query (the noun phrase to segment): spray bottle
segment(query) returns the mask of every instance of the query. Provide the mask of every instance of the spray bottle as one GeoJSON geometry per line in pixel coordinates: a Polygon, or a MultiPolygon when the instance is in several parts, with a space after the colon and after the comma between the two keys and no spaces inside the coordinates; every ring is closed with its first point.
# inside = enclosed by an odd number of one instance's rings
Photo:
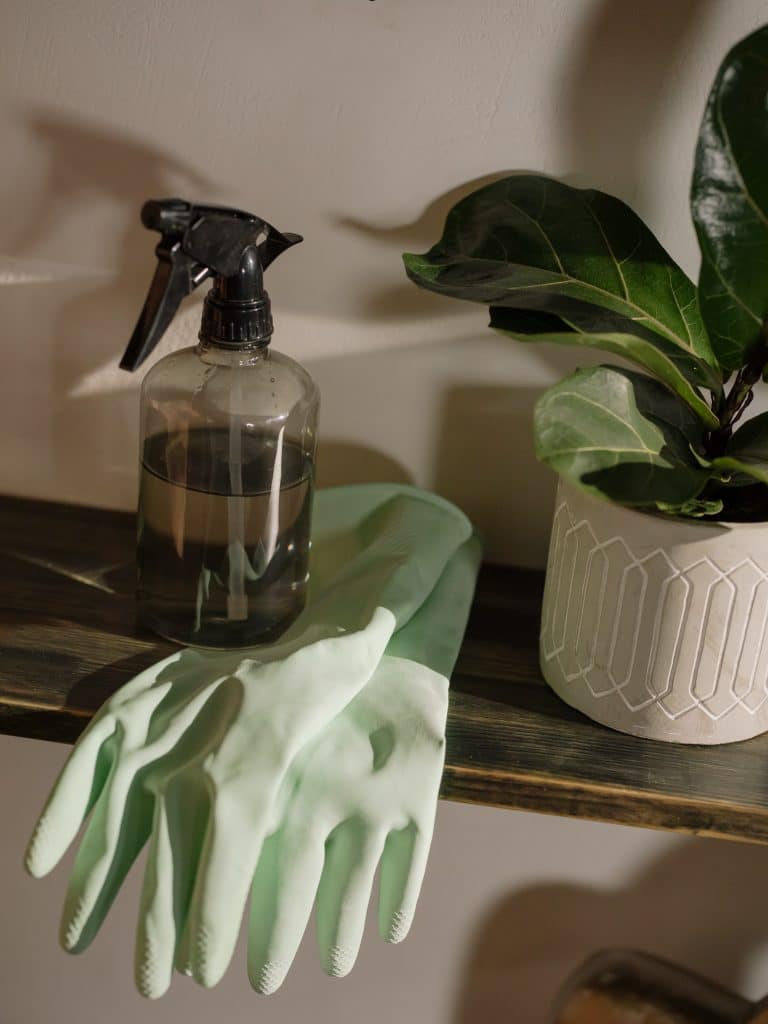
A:
{"type": "Polygon", "coordinates": [[[304,605],[308,581],[311,512],[319,393],[311,377],[297,362],[269,348],[274,326],[262,273],[280,253],[302,240],[300,235],[282,234],[264,220],[243,211],[170,199],[147,201],[141,211],[143,225],[162,234],[156,252],[158,263],[146,301],[120,367],[133,372],[157,345],[183,299],[210,277],[214,282],[205,299],[198,345],[175,352],[158,361],[145,377],[141,392],[141,469],[137,545],[139,615],[143,623],[161,635],[186,644],[220,648],[237,647],[273,641],[292,623],[304,605]]]}

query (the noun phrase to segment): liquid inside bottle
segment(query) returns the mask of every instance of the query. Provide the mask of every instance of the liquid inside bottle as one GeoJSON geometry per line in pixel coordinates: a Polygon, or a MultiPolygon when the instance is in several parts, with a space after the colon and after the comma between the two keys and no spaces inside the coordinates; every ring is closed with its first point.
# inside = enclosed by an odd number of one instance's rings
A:
{"type": "Polygon", "coordinates": [[[307,591],[314,461],[301,444],[274,433],[242,432],[233,450],[232,432],[225,428],[206,428],[151,435],[144,441],[139,504],[138,577],[140,614],[144,623],[159,634],[187,644],[222,648],[271,642],[287,629],[303,608],[307,591]]]}

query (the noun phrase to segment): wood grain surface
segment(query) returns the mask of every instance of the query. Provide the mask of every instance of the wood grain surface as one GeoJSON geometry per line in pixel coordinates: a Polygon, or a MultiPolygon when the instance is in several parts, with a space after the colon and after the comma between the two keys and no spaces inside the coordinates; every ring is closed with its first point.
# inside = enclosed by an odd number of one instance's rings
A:
{"type": "MultiPolygon", "coordinates": [[[[453,679],[443,794],[444,798],[768,843],[768,734],[744,743],[715,747],[687,747],[624,736],[596,724],[564,705],[543,683],[538,667],[537,638],[543,576],[539,572],[490,566],[483,569],[463,650],[453,679]]],[[[0,732],[72,743],[105,698],[138,671],[172,651],[173,646],[136,625],[134,598],[134,518],[131,514],[4,497],[0,501],[0,732]]]]}

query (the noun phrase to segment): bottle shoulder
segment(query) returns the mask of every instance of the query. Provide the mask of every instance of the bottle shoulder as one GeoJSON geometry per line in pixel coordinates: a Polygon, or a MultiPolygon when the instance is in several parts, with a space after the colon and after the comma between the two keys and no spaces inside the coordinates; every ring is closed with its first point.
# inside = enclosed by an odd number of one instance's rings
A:
{"type": "Polygon", "coordinates": [[[181,380],[188,375],[194,375],[201,365],[195,345],[171,352],[160,359],[145,373],[141,386],[145,390],[152,387],[181,380]]]}
{"type": "Polygon", "coordinates": [[[267,364],[279,373],[293,376],[300,384],[308,395],[319,396],[319,391],[316,383],[310,374],[302,364],[278,350],[270,350],[267,364]]]}
{"type": "Polygon", "coordinates": [[[287,414],[296,406],[315,408],[319,402],[319,391],[312,377],[301,364],[282,353],[269,349],[258,352],[202,350],[198,347],[189,347],[172,353],[159,360],[145,375],[142,392],[144,402],[194,401],[196,405],[208,404],[213,407],[232,408],[233,403],[244,403],[258,415],[273,417],[287,414]]]}

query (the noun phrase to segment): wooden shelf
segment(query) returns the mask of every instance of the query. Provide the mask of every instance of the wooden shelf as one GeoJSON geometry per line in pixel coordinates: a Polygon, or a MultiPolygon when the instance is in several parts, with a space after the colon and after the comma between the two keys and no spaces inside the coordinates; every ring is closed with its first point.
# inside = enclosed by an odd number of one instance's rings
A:
{"type": "MultiPolygon", "coordinates": [[[[481,575],[472,618],[452,686],[444,798],[768,843],[768,734],[745,743],[716,747],[687,747],[628,737],[594,724],[559,701],[540,679],[536,650],[542,579],[540,572],[486,566],[481,575]]],[[[134,518],[130,514],[4,497],[0,501],[0,732],[71,743],[106,697],[139,670],[170,652],[173,646],[136,626],[133,593],[134,518]]]]}

